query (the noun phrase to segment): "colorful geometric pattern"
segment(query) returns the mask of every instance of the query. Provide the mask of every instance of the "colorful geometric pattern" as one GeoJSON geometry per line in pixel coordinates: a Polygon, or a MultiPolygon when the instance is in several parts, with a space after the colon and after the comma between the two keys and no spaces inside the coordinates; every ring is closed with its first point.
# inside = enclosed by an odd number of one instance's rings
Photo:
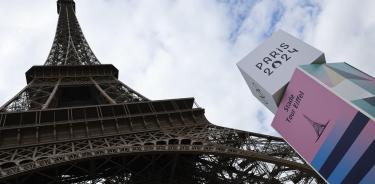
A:
{"type": "Polygon", "coordinates": [[[336,95],[340,97],[346,101],[350,102],[356,106],[362,112],[369,115],[375,121],[375,78],[372,77],[361,71],[346,63],[328,63],[326,64],[316,64],[304,65],[300,66],[301,69],[308,73],[334,91],[336,95]]]}
{"type": "Polygon", "coordinates": [[[353,103],[346,98],[343,98],[346,94],[337,90],[340,85],[352,84],[351,88],[344,89],[353,93],[353,86],[358,91],[364,91],[370,94],[371,90],[364,88],[371,86],[364,82],[359,86],[351,80],[359,80],[372,82],[373,78],[355,71],[348,72],[346,66],[336,65],[332,68],[325,65],[311,65],[300,67],[295,71],[282,99],[272,125],[293,148],[303,157],[325,178],[331,183],[374,183],[375,171],[374,167],[375,163],[374,154],[375,156],[375,121],[367,114],[374,111],[375,101],[375,94],[371,97],[354,100],[356,102],[361,103],[360,105],[353,103]],[[366,103],[366,108],[357,108],[366,103]]]}

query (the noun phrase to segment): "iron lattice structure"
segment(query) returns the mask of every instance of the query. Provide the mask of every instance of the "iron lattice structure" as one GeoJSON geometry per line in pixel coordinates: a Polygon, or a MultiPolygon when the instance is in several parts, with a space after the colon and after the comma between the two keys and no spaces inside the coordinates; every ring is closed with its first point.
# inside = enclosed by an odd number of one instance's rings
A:
{"type": "Polygon", "coordinates": [[[324,182],[281,138],[226,128],[211,124],[204,116],[204,110],[196,105],[193,98],[158,100],[150,100],[130,88],[118,80],[118,70],[112,65],[100,64],[87,43],[75,15],[75,3],[71,0],[58,0],[59,19],[53,46],[44,66],[34,66],[26,72],[27,86],[0,108],[0,183],[162,183],[177,184],[194,183],[208,184],[273,183],[320,183],[324,182]]]}

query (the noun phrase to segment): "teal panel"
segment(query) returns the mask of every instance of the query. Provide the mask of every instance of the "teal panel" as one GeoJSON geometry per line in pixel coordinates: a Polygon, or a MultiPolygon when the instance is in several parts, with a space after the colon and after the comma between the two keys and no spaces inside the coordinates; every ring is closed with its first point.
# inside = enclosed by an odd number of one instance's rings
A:
{"type": "Polygon", "coordinates": [[[372,77],[361,71],[350,65],[346,63],[328,63],[327,66],[333,70],[340,74],[344,77],[348,79],[366,80],[371,80],[372,78],[372,77]]]}
{"type": "MultiPolygon", "coordinates": [[[[356,100],[352,101],[353,104],[362,110],[366,112],[371,116],[372,116],[373,121],[375,118],[375,106],[369,103],[364,99],[358,99],[360,100],[356,100]]],[[[371,97],[371,98],[375,98],[375,97],[371,97]]]]}
{"type": "Polygon", "coordinates": [[[366,80],[350,80],[360,87],[371,93],[371,94],[375,95],[375,79],[371,80],[370,81],[368,80],[364,81],[366,80]]]}
{"type": "Polygon", "coordinates": [[[314,77],[328,86],[331,87],[333,86],[332,82],[330,80],[329,76],[327,74],[325,69],[323,68],[325,67],[324,64],[310,64],[308,65],[301,65],[300,68],[311,75],[315,76],[314,77]]]}

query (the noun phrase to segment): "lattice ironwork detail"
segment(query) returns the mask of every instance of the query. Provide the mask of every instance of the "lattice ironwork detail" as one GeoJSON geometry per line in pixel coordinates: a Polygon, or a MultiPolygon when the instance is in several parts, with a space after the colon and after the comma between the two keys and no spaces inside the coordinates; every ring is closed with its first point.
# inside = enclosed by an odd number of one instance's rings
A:
{"type": "MultiPolygon", "coordinates": [[[[78,164],[82,169],[88,171],[83,175],[79,172],[56,172],[60,175],[46,177],[38,176],[39,181],[60,181],[64,176],[66,180],[75,179],[75,182],[81,182],[90,178],[95,179],[97,175],[88,176],[90,168],[88,162],[98,159],[108,159],[108,157],[118,160],[126,159],[135,155],[141,155],[168,157],[164,155],[173,155],[173,157],[182,157],[189,160],[179,170],[174,169],[171,171],[180,172],[184,169],[191,167],[191,173],[183,173],[186,175],[173,175],[169,173],[159,176],[152,175],[151,178],[167,176],[179,182],[205,183],[209,181],[223,183],[266,183],[291,181],[295,183],[316,182],[320,181],[313,172],[291,149],[283,140],[271,137],[264,137],[243,132],[210,125],[202,126],[195,127],[204,130],[210,129],[216,131],[215,134],[234,136],[241,134],[247,134],[247,136],[242,136],[242,141],[237,141],[238,147],[229,146],[224,144],[216,144],[203,139],[197,139],[191,135],[185,135],[173,134],[167,130],[141,133],[71,142],[59,143],[34,147],[21,148],[1,151],[2,159],[2,167],[9,166],[1,170],[2,176],[13,175],[20,173],[32,175],[31,171],[46,172],[47,167],[64,164],[78,164]],[[5,159],[9,162],[4,163],[5,159]]],[[[138,170],[148,170],[150,166],[144,165],[140,166],[135,170],[125,165],[123,171],[128,174],[128,181],[137,180],[138,170]]],[[[93,172],[103,173],[105,168],[96,167],[93,172]]],[[[169,157],[166,161],[176,165],[177,160],[169,157]]],[[[207,138],[211,139],[210,132],[206,131],[207,138]]],[[[224,138],[220,141],[234,143],[224,138]]],[[[149,165],[156,164],[155,167],[161,167],[156,163],[149,163],[149,165]]],[[[147,162],[147,160],[140,160],[139,162],[147,162]]],[[[114,169],[112,165],[109,169],[114,169]]]]}
{"type": "Polygon", "coordinates": [[[54,88],[54,84],[58,81],[55,77],[54,79],[42,80],[36,79],[30,83],[14,97],[4,105],[1,109],[1,111],[10,111],[8,112],[17,111],[24,111],[37,109],[41,109],[47,100],[54,88]]]}
{"type": "MultiPolygon", "coordinates": [[[[192,108],[193,99],[177,99],[173,100],[150,101],[120,104],[45,110],[1,114],[0,119],[1,126],[0,133],[3,135],[0,140],[0,177],[12,182],[27,183],[31,181],[45,182],[82,182],[100,177],[104,180],[113,180],[122,181],[120,175],[127,175],[127,183],[142,183],[144,176],[161,179],[160,182],[165,182],[161,177],[179,183],[227,183],[257,183],[281,181],[286,182],[303,183],[308,182],[317,183],[322,181],[308,165],[280,138],[226,128],[213,125],[206,120],[203,109],[199,108],[192,108]],[[168,167],[167,172],[159,177],[151,168],[159,168],[162,163],[154,162],[136,168],[123,166],[118,168],[122,161],[140,155],[152,158],[156,156],[165,157],[165,162],[172,163],[174,169],[168,167]],[[91,162],[108,158],[112,163],[101,169],[100,162],[89,167],[91,162]],[[108,175],[106,169],[115,170],[118,176],[108,175]],[[21,174],[30,179],[21,180],[12,177],[21,174]],[[78,172],[69,166],[81,168],[84,173],[78,172]],[[191,173],[183,173],[183,169],[191,167],[191,173]]],[[[139,160],[140,163],[148,160],[139,160]]]]}
{"type": "Polygon", "coordinates": [[[75,14],[75,5],[73,0],[58,0],[58,6],[59,18],[55,36],[51,50],[46,62],[45,61],[45,65],[87,65],[100,64],[99,60],[96,57],[89,46],[83,34],[75,14]]]}
{"type": "Polygon", "coordinates": [[[80,76],[76,77],[74,76],[60,77],[58,76],[46,78],[35,78],[13,98],[1,107],[0,111],[14,112],[21,111],[34,110],[57,107],[53,103],[58,97],[56,93],[54,93],[54,89],[58,90],[65,86],[68,87],[93,86],[98,92],[97,98],[98,104],[133,102],[146,101],[148,99],[126,85],[124,84],[113,76],[104,76],[96,76],[92,77],[88,76],[80,76]],[[51,97],[51,101],[47,100],[51,97]]]}
{"type": "Polygon", "coordinates": [[[129,87],[113,77],[94,77],[94,79],[98,84],[105,92],[107,94],[117,103],[130,102],[143,101],[147,98],[144,97],[140,94],[133,90],[129,87]]]}

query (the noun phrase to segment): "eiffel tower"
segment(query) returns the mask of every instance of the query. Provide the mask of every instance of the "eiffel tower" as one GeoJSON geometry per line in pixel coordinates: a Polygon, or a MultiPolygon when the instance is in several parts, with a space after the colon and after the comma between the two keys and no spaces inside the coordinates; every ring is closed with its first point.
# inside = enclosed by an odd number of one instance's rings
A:
{"type": "Polygon", "coordinates": [[[75,2],[71,0],[57,0],[57,10],[59,17],[56,33],[50,53],[44,65],[33,66],[26,72],[27,86],[2,106],[0,112],[0,183],[80,183],[181,184],[195,183],[206,184],[285,183],[325,183],[282,138],[215,126],[205,118],[204,109],[196,105],[194,98],[155,100],[148,99],[118,80],[118,71],[112,64],[101,64],[92,51],[84,37],[75,14],[75,2]]]}
{"type": "Polygon", "coordinates": [[[326,127],[330,121],[328,121],[324,124],[317,122],[314,121],[309,118],[308,116],[304,115],[303,115],[304,117],[310,124],[313,128],[317,136],[317,138],[315,142],[317,142],[318,141],[320,137],[323,133],[326,127]]]}

